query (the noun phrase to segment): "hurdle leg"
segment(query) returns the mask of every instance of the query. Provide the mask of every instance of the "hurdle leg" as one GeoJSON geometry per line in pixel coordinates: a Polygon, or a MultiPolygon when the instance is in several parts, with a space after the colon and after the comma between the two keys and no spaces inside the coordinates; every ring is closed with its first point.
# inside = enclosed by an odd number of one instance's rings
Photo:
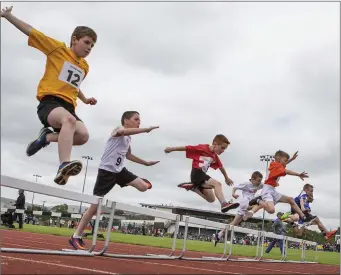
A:
{"type": "Polygon", "coordinates": [[[98,205],[97,210],[95,223],[94,227],[94,231],[93,235],[92,244],[89,250],[87,251],[92,252],[94,249],[96,244],[97,238],[97,236],[99,224],[100,215],[101,211],[103,198],[99,198],[98,201],[98,205]]]}
{"type": "Polygon", "coordinates": [[[171,253],[170,253],[169,257],[172,257],[174,253],[176,248],[176,244],[178,232],[179,230],[180,217],[179,214],[176,218],[175,228],[173,240],[171,253]]]}
{"type": "Polygon", "coordinates": [[[173,256],[176,248],[177,235],[178,235],[180,220],[180,215],[178,215],[176,216],[175,227],[173,239],[171,251],[169,255],[162,255],[154,254],[150,253],[146,254],[147,256],[156,257],[162,257],[160,258],[169,257],[171,259],[177,259],[181,256],[173,256]]]}
{"type": "Polygon", "coordinates": [[[185,256],[186,248],[186,244],[187,240],[188,228],[189,218],[187,215],[185,218],[185,229],[184,236],[183,247],[181,255],[180,254],[179,259],[183,259],[184,254],[185,256]]]}
{"type": "Polygon", "coordinates": [[[318,247],[318,245],[316,242],[315,248],[315,252],[314,255],[315,253],[314,258],[314,263],[317,263],[318,247]]]}
{"type": "Polygon", "coordinates": [[[207,260],[212,261],[224,261],[228,260],[229,256],[225,258],[227,251],[227,238],[230,227],[230,225],[225,225],[224,243],[224,248],[223,255],[220,257],[212,257],[204,256],[201,258],[207,260]]]}
{"type": "MultiPolygon", "coordinates": [[[[229,229],[229,225],[226,225],[225,227],[224,242],[224,249],[223,254],[221,258],[222,259],[224,259],[226,255],[227,251],[227,237],[229,229]]],[[[225,259],[228,260],[228,257],[225,259]]]]}
{"type": "Polygon", "coordinates": [[[257,237],[256,253],[255,259],[256,261],[260,260],[259,253],[260,255],[259,249],[260,251],[260,246],[261,232],[258,232],[257,237]]]}
{"type": "Polygon", "coordinates": [[[107,251],[110,240],[111,229],[112,229],[114,218],[115,210],[116,206],[116,202],[112,202],[111,206],[108,208],[111,208],[110,219],[109,217],[108,227],[107,229],[105,243],[103,248],[100,252],[96,252],[94,253],[97,257],[98,255],[100,256],[104,254],[107,251]]]}

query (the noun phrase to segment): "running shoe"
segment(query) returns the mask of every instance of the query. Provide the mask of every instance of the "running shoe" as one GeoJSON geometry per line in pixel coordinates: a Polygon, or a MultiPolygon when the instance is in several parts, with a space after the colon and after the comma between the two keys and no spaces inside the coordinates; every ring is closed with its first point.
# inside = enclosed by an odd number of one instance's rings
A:
{"type": "Polygon", "coordinates": [[[54,180],[57,184],[61,185],[65,185],[66,184],[69,177],[69,176],[73,176],[77,175],[81,172],[82,168],[82,162],[80,161],[73,161],[71,162],[64,162],[60,165],[56,176],[54,180]]]}
{"type": "Polygon", "coordinates": [[[47,146],[51,143],[49,142],[47,142],[46,138],[48,134],[53,133],[50,129],[46,128],[42,128],[39,133],[38,138],[29,143],[27,147],[26,152],[27,156],[32,156],[38,152],[38,151],[47,146]]]}
{"type": "Polygon", "coordinates": [[[69,242],[72,247],[73,246],[74,249],[79,250],[86,250],[85,245],[85,244],[82,239],[83,238],[77,238],[73,236],[69,239],[69,242]]]}

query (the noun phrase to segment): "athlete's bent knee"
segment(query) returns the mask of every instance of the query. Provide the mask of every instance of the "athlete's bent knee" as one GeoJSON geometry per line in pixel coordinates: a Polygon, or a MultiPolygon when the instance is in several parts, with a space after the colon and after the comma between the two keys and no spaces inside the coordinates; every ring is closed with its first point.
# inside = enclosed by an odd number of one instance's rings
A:
{"type": "Polygon", "coordinates": [[[140,192],[144,192],[148,190],[148,187],[146,183],[143,185],[142,185],[138,188],[140,192]]]}
{"type": "Polygon", "coordinates": [[[292,197],[288,197],[287,200],[290,205],[295,205],[295,202],[293,198],[292,197]]]}
{"type": "Polygon", "coordinates": [[[219,188],[220,187],[221,189],[222,185],[220,182],[216,181],[214,181],[213,184],[214,188],[219,188]]]}
{"type": "Polygon", "coordinates": [[[69,124],[73,126],[74,128],[76,125],[76,121],[77,121],[76,119],[73,115],[69,114],[65,116],[62,120],[62,125],[67,124],[69,124]]]}
{"type": "Polygon", "coordinates": [[[89,133],[86,131],[87,132],[77,133],[77,143],[78,145],[82,145],[86,143],[87,143],[87,142],[89,139],[89,133]]]}
{"type": "Polygon", "coordinates": [[[275,213],[275,209],[274,208],[270,208],[266,211],[270,214],[274,214],[275,213]]]}
{"type": "Polygon", "coordinates": [[[215,197],[209,197],[205,199],[210,203],[216,202],[215,201],[215,197]]]}

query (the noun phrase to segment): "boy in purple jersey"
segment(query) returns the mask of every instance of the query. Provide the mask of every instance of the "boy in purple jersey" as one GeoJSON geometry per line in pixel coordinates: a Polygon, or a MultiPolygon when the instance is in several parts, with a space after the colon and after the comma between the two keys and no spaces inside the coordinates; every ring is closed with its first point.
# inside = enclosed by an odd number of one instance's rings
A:
{"type": "MultiPolygon", "coordinates": [[[[314,187],[310,184],[305,184],[301,193],[294,199],[296,204],[301,208],[302,212],[306,214],[306,216],[311,216],[311,210],[310,205],[313,201],[313,195],[314,187]]],[[[293,227],[294,234],[297,236],[302,236],[304,231],[305,226],[303,226],[303,222],[295,211],[292,208],[291,211],[284,214],[281,218],[282,221],[287,222],[293,227]],[[295,224],[296,221],[299,224],[295,224]]],[[[324,236],[327,241],[334,236],[337,232],[337,230],[328,231],[326,227],[321,222],[318,217],[314,218],[307,226],[313,225],[317,225],[319,229],[324,236]]]]}

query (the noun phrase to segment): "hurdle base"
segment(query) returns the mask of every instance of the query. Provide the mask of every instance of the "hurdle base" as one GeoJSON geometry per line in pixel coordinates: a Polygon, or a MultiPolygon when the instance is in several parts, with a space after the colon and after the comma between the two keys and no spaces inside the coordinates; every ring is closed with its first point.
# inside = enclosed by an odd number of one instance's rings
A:
{"type": "Polygon", "coordinates": [[[8,248],[1,248],[0,251],[6,253],[18,253],[35,254],[52,255],[56,255],[75,256],[94,256],[94,254],[87,251],[73,250],[64,249],[62,250],[46,250],[32,249],[28,249],[8,248]]]}
{"type": "Polygon", "coordinates": [[[229,261],[244,262],[257,262],[261,261],[259,259],[249,258],[230,258],[229,261]]]}
{"type": "Polygon", "coordinates": [[[103,253],[102,256],[116,258],[125,258],[142,259],[157,259],[168,260],[172,260],[179,259],[179,256],[175,256],[161,255],[155,254],[137,255],[119,254],[103,253]],[[149,255],[151,256],[148,256],[149,255]]]}
{"type": "Polygon", "coordinates": [[[227,261],[227,258],[215,257],[203,256],[199,258],[193,257],[187,257],[183,256],[179,259],[183,260],[196,261],[227,261]]]}
{"type": "Polygon", "coordinates": [[[228,257],[222,257],[224,258],[220,257],[214,257],[206,256],[202,256],[202,259],[208,261],[227,261],[228,259],[228,257]]]}

